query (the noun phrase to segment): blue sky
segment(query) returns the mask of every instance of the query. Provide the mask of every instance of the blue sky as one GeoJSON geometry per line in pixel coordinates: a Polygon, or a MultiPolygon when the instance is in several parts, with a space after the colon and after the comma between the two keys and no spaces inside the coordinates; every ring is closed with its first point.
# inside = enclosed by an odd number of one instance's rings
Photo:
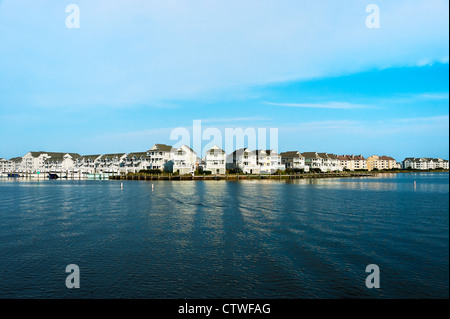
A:
{"type": "Polygon", "coordinates": [[[246,1],[168,0],[155,1],[19,0],[0,0],[0,157],[21,156],[31,150],[64,151],[85,154],[144,151],[156,143],[175,144],[170,139],[170,131],[177,127],[192,128],[192,120],[202,120],[203,128],[215,127],[223,131],[227,127],[279,128],[279,150],[319,151],[339,154],[390,155],[401,161],[405,156],[449,157],[449,33],[448,1],[430,0],[369,1],[357,0],[339,1],[250,0],[246,1]],[[68,29],[65,24],[67,4],[76,3],[80,9],[80,29],[68,29]],[[380,9],[380,29],[366,28],[366,5],[376,3],[380,9]]]}

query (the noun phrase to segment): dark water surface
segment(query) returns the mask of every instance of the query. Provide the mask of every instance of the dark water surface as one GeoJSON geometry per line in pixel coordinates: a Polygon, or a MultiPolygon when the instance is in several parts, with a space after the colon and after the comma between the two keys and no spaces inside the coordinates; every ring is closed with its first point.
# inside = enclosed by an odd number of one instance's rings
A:
{"type": "Polygon", "coordinates": [[[376,177],[361,178],[283,181],[77,181],[68,180],[39,181],[0,179],[0,298],[360,298],[449,298],[449,175],[445,173],[406,174],[387,174],[376,177]],[[376,264],[380,267],[381,289],[368,289],[365,285],[367,264],[376,264]],[[65,285],[67,264],[77,264],[80,269],[80,289],[68,289],[65,285]]]}

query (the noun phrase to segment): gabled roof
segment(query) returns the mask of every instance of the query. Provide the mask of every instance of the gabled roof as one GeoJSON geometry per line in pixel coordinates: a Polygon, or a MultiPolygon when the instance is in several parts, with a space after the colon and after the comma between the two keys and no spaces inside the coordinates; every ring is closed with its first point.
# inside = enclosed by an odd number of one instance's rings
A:
{"type": "Polygon", "coordinates": [[[255,150],[254,153],[259,156],[260,154],[265,155],[280,155],[273,150],[271,149],[268,150],[255,150]]]}
{"type": "Polygon", "coordinates": [[[152,146],[152,148],[148,151],[155,151],[170,152],[176,150],[171,146],[163,144],[156,144],[152,146]]]}
{"type": "Polygon", "coordinates": [[[215,144],[214,146],[205,153],[209,154],[225,154],[225,151],[216,145],[215,144]]]}
{"type": "Polygon", "coordinates": [[[343,161],[366,160],[362,155],[341,155],[337,156],[339,160],[343,161]]]}
{"type": "Polygon", "coordinates": [[[317,152],[305,152],[301,153],[303,157],[310,159],[316,159],[321,158],[318,154],[317,152]]]}
{"type": "Polygon", "coordinates": [[[111,159],[116,157],[120,158],[124,156],[125,155],[127,154],[125,153],[114,153],[112,154],[105,154],[101,156],[100,160],[105,160],[106,158],[111,159]]]}
{"type": "Polygon", "coordinates": [[[242,148],[240,149],[236,150],[230,154],[234,156],[233,157],[242,155],[245,152],[249,153],[250,155],[254,155],[255,153],[249,149],[247,148],[242,148]]]}
{"type": "Polygon", "coordinates": [[[132,158],[133,156],[137,158],[143,157],[147,157],[147,152],[135,152],[131,153],[128,153],[127,156],[128,158],[132,158]]]}
{"type": "Polygon", "coordinates": [[[78,153],[57,152],[52,152],[40,151],[36,152],[32,151],[28,153],[30,153],[32,157],[38,157],[41,155],[45,154],[49,156],[53,159],[58,158],[63,158],[64,156],[64,155],[68,154],[74,159],[81,157],[78,153]]]}
{"type": "Polygon", "coordinates": [[[181,151],[187,151],[193,154],[196,154],[196,152],[191,148],[187,145],[183,145],[181,146],[177,149],[176,150],[178,153],[181,149],[181,151]]]}
{"type": "Polygon", "coordinates": [[[80,159],[85,160],[91,160],[93,161],[102,155],[98,154],[96,155],[84,155],[80,157],[80,159]]]}
{"type": "Polygon", "coordinates": [[[298,151],[286,151],[288,152],[284,152],[280,153],[281,157],[284,158],[294,158],[305,157],[298,151]]]}

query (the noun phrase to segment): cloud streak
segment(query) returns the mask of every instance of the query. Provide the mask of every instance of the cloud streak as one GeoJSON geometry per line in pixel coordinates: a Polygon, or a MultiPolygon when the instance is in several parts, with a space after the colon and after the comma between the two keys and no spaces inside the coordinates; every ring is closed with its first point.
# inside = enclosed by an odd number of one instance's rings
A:
{"type": "Polygon", "coordinates": [[[315,103],[282,103],[268,102],[264,102],[264,103],[269,105],[287,107],[302,108],[306,108],[329,109],[360,109],[373,108],[372,106],[360,104],[356,104],[344,102],[337,102],[315,103]]]}

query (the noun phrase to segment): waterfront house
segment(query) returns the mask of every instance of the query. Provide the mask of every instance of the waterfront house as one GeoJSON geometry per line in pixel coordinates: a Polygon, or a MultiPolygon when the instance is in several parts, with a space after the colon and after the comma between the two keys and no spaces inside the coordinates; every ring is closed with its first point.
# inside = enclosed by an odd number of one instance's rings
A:
{"type": "Polygon", "coordinates": [[[342,169],[346,169],[351,171],[358,170],[367,169],[367,163],[365,158],[361,155],[356,155],[356,156],[352,154],[353,155],[340,155],[338,156],[339,162],[339,164],[342,169]]]}
{"type": "Polygon", "coordinates": [[[322,159],[318,154],[317,152],[304,152],[300,154],[303,156],[303,157],[305,161],[305,166],[306,166],[311,170],[315,169],[319,169],[323,170],[324,167],[323,166],[322,159]]]}
{"type": "Polygon", "coordinates": [[[38,151],[40,152],[29,152],[22,157],[20,163],[18,160],[16,163],[16,170],[23,173],[35,173],[40,171],[47,172],[56,171],[60,172],[72,170],[75,165],[76,160],[81,156],[76,153],[72,153],[50,152],[38,151]]]}
{"type": "Polygon", "coordinates": [[[278,153],[273,150],[257,150],[254,152],[256,155],[257,163],[259,166],[261,175],[262,174],[272,174],[278,171],[279,170],[285,170],[285,166],[281,164],[281,157],[278,153]]]}
{"type": "Polygon", "coordinates": [[[384,155],[383,156],[371,155],[367,160],[367,168],[370,172],[371,171],[375,169],[379,170],[388,169],[392,169],[397,167],[395,159],[391,157],[384,155]]]}
{"type": "Polygon", "coordinates": [[[8,162],[7,166],[8,168],[8,172],[14,173],[18,172],[21,166],[22,161],[22,157],[14,157],[16,158],[11,158],[8,162]]]}
{"type": "MultiPolygon", "coordinates": [[[[63,172],[67,173],[71,172],[72,174],[75,173],[76,165],[77,161],[81,156],[76,153],[54,153],[49,152],[45,153],[48,155],[43,162],[43,171],[46,172],[63,173],[63,172]]],[[[42,168],[39,169],[42,170],[42,168]]]]}
{"type": "Polygon", "coordinates": [[[98,174],[99,173],[113,173],[117,174],[120,173],[121,168],[123,164],[124,160],[127,155],[126,153],[116,153],[112,154],[107,154],[101,155],[101,157],[97,160],[98,164],[96,169],[98,174]]]}
{"type": "Polygon", "coordinates": [[[225,174],[226,172],[226,156],[225,151],[220,148],[216,145],[214,145],[211,149],[207,151],[205,156],[204,163],[204,170],[206,171],[210,171],[214,174],[225,174]]]}
{"type": "Polygon", "coordinates": [[[305,165],[309,167],[310,170],[319,169],[323,172],[334,171],[341,171],[342,169],[339,163],[339,159],[337,155],[325,153],[309,152],[305,152],[301,154],[305,159],[305,165]]]}
{"type": "Polygon", "coordinates": [[[434,168],[437,169],[449,169],[449,162],[450,161],[439,158],[434,158],[433,160],[434,164],[434,168]]]}
{"type": "Polygon", "coordinates": [[[411,158],[405,158],[402,164],[403,169],[408,169],[408,168],[421,170],[436,169],[448,169],[449,165],[448,164],[448,160],[444,160],[439,158],[424,158],[426,157],[419,158],[415,158],[409,157],[411,158]]]}
{"type": "Polygon", "coordinates": [[[302,169],[308,172],[309,168],[309,167],[305,165],[305,157],[298,151],[287,151],[289,152],[284,152],[280,153],[282,166],[283,165],[284,165],[286,169],[302,169]]]}
{"type": "Polygon", "coordinates": [[[247,174],[260,174],[260,167],[257,163],[257,158],[256,154],[247,148],[242,148],[237,150],[227,156],[227,163],[226,165],[227,169],[238,169],[247,174]]]}
{"type": "Polygon", "coordinates": [[[15,163],[13,160],[13,159],[8,160],[4,158],[3,158],[1,159],[0,160],[0,173],[10,173],[14,172],[15,168],[15,163]]]}
{"type": "Polygon", "coordinates": [[[175,152],[173,159],[173,172],[177,172],[181,175],[194,173],[194,172],[198,167],[199,162],[197,160],[197,156],[196,152],[192,150],[189,146],[185,145],[180,146],[175,152]]]}
{"type": "Polygon", "coordinates": [[[151,169],[155,169],[167,172],[173,172],[173,160],[176,150],[171,146],[163,144],[155,144],[147,151],[147,155],[149,159],[151,169]]]}
{"type": "Polygon", "coordinates": [[[341,171],[343,170],[341,166],[339,164],[339,159],[337,155],[328,153],[318,153],[321,158],[322,156],[323,162],[323,164],[326,168],[325,172],[326,171],[341,171]]]}
{"type": "Polygon", "coordinates": [[[151,159],[147,154],[147,152],[135,152],[131,153],[128,153],[121,164],[121,172],[127,173],[130,172],[136,173],[140,171],[141,170],[146,170],[151,169],[151,159]]]}
{"type": "Polygon", "coordinates": [[[77,160],[76,164],[75,164],[77,169],[79,173],[84,174],[93,174],[96,172],[96,168],[99,166],[99,162],[101,157],[100,153],[96,155],[86,155],[80,156],[77,160]]]}

